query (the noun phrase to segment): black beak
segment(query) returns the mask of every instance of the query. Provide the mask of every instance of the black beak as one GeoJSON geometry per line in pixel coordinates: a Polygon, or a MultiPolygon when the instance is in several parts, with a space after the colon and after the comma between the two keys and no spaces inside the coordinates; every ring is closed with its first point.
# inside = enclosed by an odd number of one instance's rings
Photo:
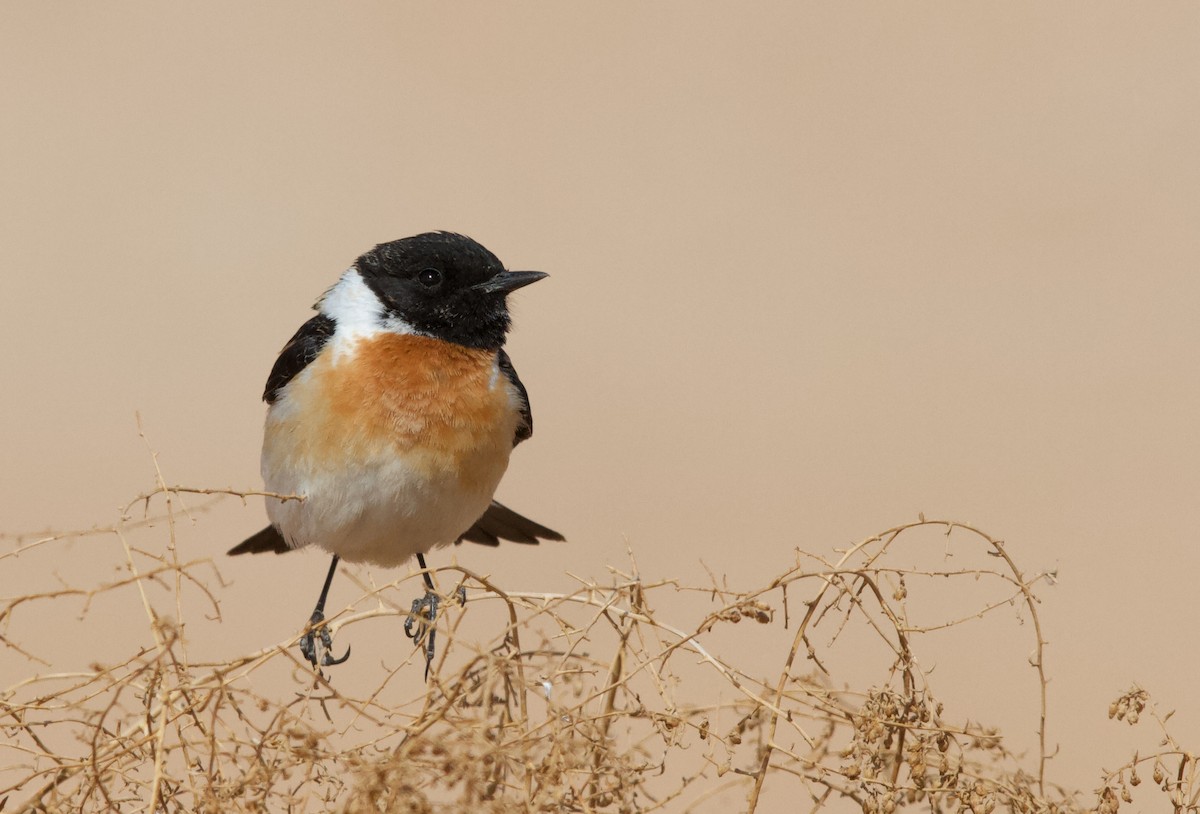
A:
{"type": "Polygon", "coordinates": [[[477,291],[488,293],[499,293],[506,294],[533,283],[548,276],[546,272],[534,271],[510,271],[504,270],[491,278],[473,287],[477,291]]]}

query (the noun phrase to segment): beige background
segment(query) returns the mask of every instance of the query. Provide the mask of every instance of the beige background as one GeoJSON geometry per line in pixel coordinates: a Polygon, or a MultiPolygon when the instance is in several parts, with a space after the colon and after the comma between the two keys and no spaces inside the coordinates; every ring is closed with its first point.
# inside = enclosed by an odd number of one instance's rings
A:
{"type": "MultiPolygon", "coordinates": [[[[517,454],[499,496],[571,537],[565,547],[455,551],[461,561],[510,585],[557,591],[574,587],[564,571],[602,578],[632,544],[644,575],[705,581],[702,562],[736,586],[758,584],[791,563],[795,545],[823,553],[924,513],[972,522],[1000,537],[1029,572],[1058,569],[1058,584],[1043,588],[1055,780],[1091,788],[1099,768],[1128,760],[1132,736],[1104,716],[1109,701],[1135,681],[1177,714],[1172,726],[1195,749],[1200,742],[1195,636],[1200,430],[1200,278],[1200,7],[1194,3],[650,4],[284,4],[6,5],[0,26],[0,331],[4,341],[0,531],[109,525],[129,498],[153,486],[154,466],[134,422],[138,411],[168,483],[256,488],[262,385],[276,352],[338,273],[371,244],[438,227],[472,234],[514,268],[546,269],[552,278],[517,295],[511,351],[532,396],[538,432],[517,454]]],[[[317,556],[224,562],[226,640],[196,644],[218,654],[280,641],[304,621],[325,566],[317,556]]],[[[963,643],[998,661],[963,675],[947,655],[943,688],[979,715],[996,714],[1017,744],[1032,744],[1035,692],[1024,664],[1028,631],[1006,630],[1008,640],[963,643]]],[[[216,554],[264,524],[261,503],[225,502],[183,529],[193,554],[216,554]]],[[[0,596],[45,577],[46,563],[25,557],[0,569],[0,596]]],[[[111,542],[76,542],[76,563],[114,563],[111,542]]]]}

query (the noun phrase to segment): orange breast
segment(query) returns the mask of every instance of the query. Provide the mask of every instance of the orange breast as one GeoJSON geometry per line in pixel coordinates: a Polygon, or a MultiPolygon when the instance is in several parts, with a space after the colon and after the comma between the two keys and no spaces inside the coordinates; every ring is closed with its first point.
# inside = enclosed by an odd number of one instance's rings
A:
{"type": "Polygon", "coordinates": [[[494,352],[467,348],[428,337],[387,333],[359,339],[336,356],[329,347],[290,385],[282,403],[268,416],[267,433],[278,436],[272,440],[290,451],[291,465],[331,469],[398,455],[430,477],[454,475],[464,487],[494,485],[507,465],[518,415],[508,380],[496,369],[494,352]]]}

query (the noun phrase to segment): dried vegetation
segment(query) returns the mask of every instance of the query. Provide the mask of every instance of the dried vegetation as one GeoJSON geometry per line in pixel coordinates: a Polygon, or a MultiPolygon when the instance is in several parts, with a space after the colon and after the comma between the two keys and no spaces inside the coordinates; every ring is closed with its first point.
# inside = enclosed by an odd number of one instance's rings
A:
{"type": "MultiPolygon", "coordinates": [[[[633,555],[602,584],[577,578],[565,593],[513,592],[461,567],[441,568],[437,578],[449,597],[465,586],[466,605],[449,602],[439,624],[439,652],[428,687],[413,682],[421,667],[410,646],[390,668],[365,655],[320,677],[299,660],[294,638],[253,652],[202,662],[190,651],[196,641],[221,639],[222,567],[209,558],[184,560],[174,540],[182,491],[165,487],[139,501],[159,514],[84,533],[10,539],[0,555],[5,597],[0,598],[0,657],[7,665],[0,697],[0,811],[318,812],[755,811],[1114,812],[1137,796],[1158,810],[1197,811],[1196,761],[1167,733],[1167,721],[1138,687],[1114,702],[1109,716],[1131,723],[1149,717],[1162,734],[1161,747],[1103,775],[1100,791],[1074,792],[1049,784],[1044,640],[1036,593],[1049,575],[1024,575],[1001,542],[970,526],[922,517],[828,556],[799,550],[758,587],[731,589],[714,576],[704,587],[641,578],[633,555]],[[1024,624],[1031,656],[1022,693],[1037,735],[1027,749],[1009,749],[1004,734],[940,700],[922,654],[931,637],[994,619],[1024,624]],[[113,596],[134,598],[144,614],[137,644],[85,669],[61,670],[35,631],[83,626],[113,596]],[[111,543],[113,572],[40,586],[26,567],[49,550],[70,558],[72,540],[98,536],[111,543]],[[983,552],[990,566],[917,568],[897,566],[897,550],[917,540],[939,539],[946,550],[983,552]],[[970,603],[932,623],[916,623],[915,600],[959,582],[991,589],[962,592],[970,603]],[[723,652],[752,653],[741,663],[723,652]]],[[[417,583],[407,575],[388,586],[362,584],[363,598],[330,621],[342,641],[354,627],[381,616],[401,617],[417,583]]]]}

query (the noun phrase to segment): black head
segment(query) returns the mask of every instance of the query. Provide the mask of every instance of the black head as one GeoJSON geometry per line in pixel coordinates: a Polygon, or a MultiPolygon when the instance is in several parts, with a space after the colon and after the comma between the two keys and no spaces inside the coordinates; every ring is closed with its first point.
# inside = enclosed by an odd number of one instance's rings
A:
{"type": "Polygon", "coordinates": [[[381,244],[359,258],[355,265],[363,279],[383,304],[387,316],[398,318],[421,333],[473,348],[500,349],[511,323],[505,299],[508,293],[545,277],[545,273],[525,271],[511,272],[487,249],[468,237],[448,232],[432,232],[381,244]]]}

